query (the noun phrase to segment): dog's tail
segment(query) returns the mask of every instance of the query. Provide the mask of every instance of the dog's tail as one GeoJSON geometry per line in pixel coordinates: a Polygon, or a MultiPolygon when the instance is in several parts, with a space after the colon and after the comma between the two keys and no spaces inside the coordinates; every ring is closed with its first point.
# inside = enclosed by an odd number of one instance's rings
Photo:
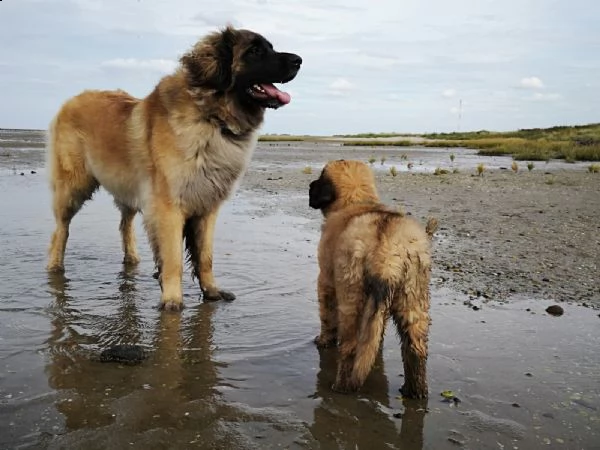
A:
{"type": "Polygon", "coordinates": [[[361,316],[358,334],[358,339],[352,377],[353,382],[361,386],[371,370],[381,345],[385,329],[386,317],[394,291],[393,285],[384,280],[380,277],[367,273],[364,278],[364,295],[366,300],[361,316]]]}

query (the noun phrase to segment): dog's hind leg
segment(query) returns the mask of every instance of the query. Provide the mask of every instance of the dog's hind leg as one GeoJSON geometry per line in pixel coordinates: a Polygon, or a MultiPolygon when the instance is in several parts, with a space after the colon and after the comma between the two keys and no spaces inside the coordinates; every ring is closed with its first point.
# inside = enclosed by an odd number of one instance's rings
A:
{"type": "Polygon", "coordinates": [[[336,296],[335,289],[329,277],[320,271],[318,281],[318,295],[321,329],[320,334],[314,340],[315,344],[320,348],[325,348],[336,344],[338,337],[337,331],[338,323],[338,317],[336,296]]]}
{"type": "Polygon", "coordinates": [[[426,367],[428,355],[428,335],[430,322],[429,309],[429,278],[425,271],[407,278],[405,284],[401,287],[392,304],[392,314],[401,342],[405,381],[401,391],[404,396],[411,398],[418,398],[423,399],[428,397],[428,392],[426,372],[426,367]]]}
{"type": "Polygon", "coordinates": [[[138,254],[134,226],[134,219],[137,211],[119,202],[115,202],[118,209],[120,210],[121,218],[119,226],[122,242],[122,249],[124,254],[123,263],[127,265],[134,265],[139,263],[140,259],[138,254]]]}
{"type": "Polygon", "coordinates": [[[55,229],[51,238],[47,266],[47,271],[58,272],[64,271],[64,256],[69,233],[69,227],[72,219],[98,188],[99,184],[87,170],[83,154],[82,143],[72,130],[66,130],[59,134],[57,128],[57,122],[53,121],[49,132],[48,161],[48,167],[52,196],[53,213],[55,220],[55,229]]]}

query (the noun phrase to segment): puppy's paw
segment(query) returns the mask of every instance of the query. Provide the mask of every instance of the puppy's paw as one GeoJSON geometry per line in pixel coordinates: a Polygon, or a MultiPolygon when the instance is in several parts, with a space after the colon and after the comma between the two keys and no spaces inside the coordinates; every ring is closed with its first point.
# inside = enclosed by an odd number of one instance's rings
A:
{"type": "Polygon", "coordinates": [[[174,301],[167,301],[165,302],[161,302],[159,305],[159,309],[163,311],[172,312],[180,312],[183,310],[184,306],[183,302],[179,301],[180,302],[174,301]]]}
{"type": "Polygon", "coordinates": [[[331,390],[337,393],[344,394],[349,394],[357,391],[358,387],[353,385],[352,383],[345,381],[341,381],[337,380],[331,387],[331,390]]]}
{"type": "Polygon", "coordinates": [[[202,290],[203,294],[203,300],[206,302],[212,302],[224,300],[225,301],[232,301],[236,299],[236,295],[231,292],[224,290],[212,289],[202,290]]]}
{"type": "Polygon", "coordinates": [[[426,387],[417,388],[409,386],[405,383],[399,390],[403,397],[413,399],[420,400],[424,400],[428,398],[428,391],[426,387]]]}
{"type": "Polygon", "coordinates": [[[321,335],[317,335],[314,339],[313,341],[316,346],[320,349],[322,349],[336,346],[337,344],[337,339],[335,338],[322,338],[321,335]]]}

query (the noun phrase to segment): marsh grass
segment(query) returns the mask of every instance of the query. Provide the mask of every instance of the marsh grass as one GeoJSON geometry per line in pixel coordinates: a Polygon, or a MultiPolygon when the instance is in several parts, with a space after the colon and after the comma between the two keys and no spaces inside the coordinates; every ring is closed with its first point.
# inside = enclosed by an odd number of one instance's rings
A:
{"type": "Polygon", "coordinates": [[[384,156],[383,155],[380,159],[381,163],[381,165],[385,165],[384,164],[386,160],[386,157],[384,156]]]}
{"type": "Polygon", "coordinates": [[[593,173],[599,173],[600,171],[600,164],[590,164],[588,167],[588,172],[593,173]]]}
{"type": "Polygon", "coordinates": [[[284,135],[263,135],[258,138],[258,142],[294,142],[303,141],[307,140],[307,137],[300,136],[284,135]]]}
{"type": "Polygon", "coordinates": [[[435,167],[437,168],[434,171],[434,175],[444,175],[449,173],[450,172],[446,169],[443,169],[439,167],[435,167]]]}
{"type": "Polygon", "coordinates": [[[390,167],[390,174],[394,177],[396,177],[398,173],[396,168],[397,167],[394,166],[390,167]]]}
{"type": "Polygon", "coordinates": [[[311,166],[307,166],[303,168],[302,171],[303,174],[312,174],[312,168],[311,166]]]}
{"type": "Polygon", "coordinates": [[[491,156],[512,155],[515,160],[547,161],[551,159],[563,159],[567,161],[600,161],[600,124],[592,124],[571,127],[563,126],[541,129],[524,129],[511,132],[496,132],[482,131],[462,133],[436,133],[423,135],[423,137],[438,140],[424,143],[425,147],[438,147],[451,148],[460,147],[477,149],[480,155],[491,156]]]}
{"type": "Polygon", "coordinates": [[[484,170],[485,172],[485,167],[483,163],[479,163],[476,168],[478,176],[483,176],[484,170]]]}
{"type": "Polygon", "coordinates": [[[535,166],[536,165],[532,162],[528,162],[527,164],[527,168],[530,173],[534,168],[535,166]]]}
{"type": "Polygon", "coordinates": [[[364,146],[369,147],[388,146],[407,147],[417,145],[412,142],[408,140],[390,141],[374,140],[369,141],[346,141],[341,144],[344,146],[364,146]]]}
{"type": "Polygon", "coordinates": [[[512,168],[513,172],[517,173],[519,168],[518,163],[515,161],[513,161],[511,165],[511,170],[512,168]]]}
{"type": "Polygon", "coordinates": [[[368,160],[369,164],[373,165],[375,163],[376,159],[375,157],[370,157],[368,160]]]}

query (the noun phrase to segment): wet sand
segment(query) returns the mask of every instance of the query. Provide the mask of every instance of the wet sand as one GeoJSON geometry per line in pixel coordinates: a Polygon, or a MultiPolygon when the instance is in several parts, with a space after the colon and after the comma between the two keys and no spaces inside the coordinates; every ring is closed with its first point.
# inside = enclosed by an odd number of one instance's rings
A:
{"type": "Polygon", "coordinates": [[[583,164],[537,163],[532,173],[510,173],[510,158],[483,159],[488,167],[499,167],[481,177],[472,177],[478,159],[471,151],[455,152],[459,173],[435,177],[429,171],[438,166],[451,167],[439,149],[355,149],[328,144],[261,144],[239,189],[224,208],[218,222],[215,246],[215,272],[222,286],[239,296],[233,303],[204,304],[189,277],[185,277],[186,310],[179,316],[156,311],[160,288],[152,277],[152,260],[139,218],[135,220],[142,263],[132,271],[122,267],[117,214],[108,195],[101,191],[74,220],[67,252],[65,277],[48,277],[43,268],[52,223],[41,150],[21,149],[0,161],[0,189],[3,207],[0,219],[0,270],[4,275],[0,290],[0,448],[269,448],[536,449],[541,448],[600,449],[600,355],[600,329],[598,280],[600,175],[587,173],[583,164]],[[316,296],[316,249],[321,216],[307,207],[307,187],[327,159],[380,157],[385,151],[387,162],[374,164],[382,197],[420,218],[435,214],[442,227],[435,238],[429,370],[430,399],[425,403],[398,399],[403,364],[396,335],[389,327],[380,359],[362,391],[356,395],[337,395],[328,390],[335,374],[335,351],[318,352],[311,341],[319,329],[316,296]],[[135,367],[96,361],[99,351],[117,343],[142,344],[150,357],[135,367]],[[556,302],[566,310],[562,317],[552,317],[543,310],[556,302]],[[450,389],[462,402],[444,402],[440,392],[450,389]],[[400,169],[397,178],[386,174],[391,163],[400,169]],[[313,175],[301,173],[306,164],[313,166],[313,175]],[[413,160],[413,169],[400,168],[413,160]]]}

